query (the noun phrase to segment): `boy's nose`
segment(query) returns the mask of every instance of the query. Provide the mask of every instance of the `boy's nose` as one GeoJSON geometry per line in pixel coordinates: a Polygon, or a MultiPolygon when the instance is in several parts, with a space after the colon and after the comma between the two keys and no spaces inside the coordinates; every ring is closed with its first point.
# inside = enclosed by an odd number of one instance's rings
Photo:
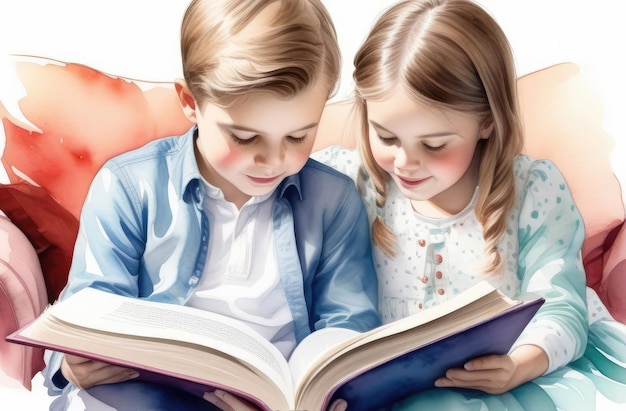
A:
{"type": "Polygon", "coordinates": [[[265,147],[257,154],[256,159],[257,163],[265,165],[269,167],[274,167],[280,165],[284,160],[285,155],[284,148],[282,144],[275,144],[271,145],[268,145],[265,147]]]}

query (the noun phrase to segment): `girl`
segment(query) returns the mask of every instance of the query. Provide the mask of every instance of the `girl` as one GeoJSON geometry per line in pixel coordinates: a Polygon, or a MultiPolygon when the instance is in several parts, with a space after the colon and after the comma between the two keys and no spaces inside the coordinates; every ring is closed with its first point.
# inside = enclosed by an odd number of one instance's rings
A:
{"type": "Polygon", "coordinates": [[[507,355],[493,355],[474,359],[440,377],[431,390],[417,394],[389,407],[394,409],[549,410],[594,410],[599,396],[609,403],[626,404],[626,327],[612,319],[593,291],[587,288],[580,254],[585,227],[562,175],[551,161],[536,161],[521,154],[523,136],[517,104],[515,69],[511,51],[504,33],[491,16],[469,0],[405,0],[389,8],[377,22],[355,57],[356,110],[361,120],[360,154],[334,146],[315,156],[350,175],[358,184],[370,218],[375,265],[379,278],[379,310],[385,323],[433,307],[484,278],[513,298],[523,299],[525,293],[541,294],[547,301],[507,355]]]}
{"type": "MultiPolygon", "coordinates": [[[[96,287],[113,293],[205,309],[236,318],[256,329],[288,357],[297,343],[314,330],[326,327],[340,327],[356,331],[365,331],[381,323],[376,310],[376,276],[372,265],[366,213],[351,179],[309,158],[324,105],[334,89],[339,75],[339,53],[334,28],[328,13],[319,0],[193,0],[189,6],[182,22],[181,42],[184,78],[175,85],[184,114],[195,124],[185,135],[159,140],[109,160],[95,176],[81,212],[80,225],[68,284],[60,298],[65,298],[85,287],[96,287]]],[[[207,395],[208,403],[163,386],[137,381],[136,371],[59,353],[51,353],[44,375],[51,394],[61,395],[51,409],[71,407],[156,410],[207,409],[230,398],[221,392],[207,395]]]]}

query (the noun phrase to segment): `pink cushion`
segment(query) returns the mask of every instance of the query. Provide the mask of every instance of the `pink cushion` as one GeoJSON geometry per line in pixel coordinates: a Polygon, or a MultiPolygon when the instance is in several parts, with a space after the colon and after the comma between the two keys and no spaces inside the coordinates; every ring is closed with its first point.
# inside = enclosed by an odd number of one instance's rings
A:
{"type": "Polygon", "coordinates": [[[614,237],[612,233],[624,222],[624,207],[619,183],[611,167],[610,158],[614,143],[613,138],[604,131],[602,102],[578,66],[571,63],[563,63],[521,77],[518,82],[521,109],[525,131],[526,152],[536,158],[548,158],[555,162],[564,175],[585,221],[586,234],[582,252],[587,275],[587,284],[599,292],[600,287],[605,278],[603,273],[604,253],[609,248],[614,237]]]}
{"type": "Polygon", "coordinates": [[[603,276],[601,285],[599,289],[600,296],[604,301],[612,315],[619,321],[626,323],[626,225],[622,225],[618,233],[609,250],[605,253],[604,258],[603,276]]]}
{"type": "Polygon", "coordinates": [[[34,374],[43,368],[43,354],[42,350],[5,342],[4,337],[20,328],[35,319],[43,310],[47,304],[47,300],[43,277],[36,251],[27,238],[8,218],[0,215],[0,319],[0,334],[3,338],[0,342],[0,365],[5,375],[22,383],[26,388],[31,389],[31,380],[34,374]]]}
{"type": "Polygon", "coordinates": [[[26,183],[21,184],[0,185],[0,208],[23,233],[36,250],[43,273],[49,302],[54,302],[67,282],[68,275],[75,241],[78,230],[78,220],[54,199],[42,188],[26,183]]]}

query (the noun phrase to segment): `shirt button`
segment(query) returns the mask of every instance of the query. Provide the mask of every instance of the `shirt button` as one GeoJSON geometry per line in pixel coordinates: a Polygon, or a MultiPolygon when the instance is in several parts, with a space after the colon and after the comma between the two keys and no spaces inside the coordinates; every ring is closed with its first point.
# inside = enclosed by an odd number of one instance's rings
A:
{"type": "Polygon", "coordinates": [[[419,239],[418,241],[418,245],[421,247],[425,247],[426,245],[426,240],[422,239],[419,239]]]}
{"type": "Polygon", "coordinates": [[[190,286],[194,286],[198,284],[199,280],[199,277],[195,276],[191,276],[193,277],[190,277],[188,283],[190,286]]]}
{"type": "Polygon", "coordinates": [[[443,259],[443,258],[440,254],[436,254],[435,256],[435,260],[437,264],[438,264],[442,263],[443,259]]]}
{"type": "Polygon", "coordinates": [[[437,271],[435,274],[435,275],[437,279],[441,279],[443,277],[443,273],[441,271],[437,271]]]}

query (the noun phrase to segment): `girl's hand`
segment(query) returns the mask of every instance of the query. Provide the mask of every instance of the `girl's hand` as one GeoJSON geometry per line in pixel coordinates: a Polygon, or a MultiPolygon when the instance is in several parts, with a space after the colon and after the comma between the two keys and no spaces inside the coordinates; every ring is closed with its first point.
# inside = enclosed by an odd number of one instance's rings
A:
{"type": "Polygon", "coordinates": [[[203,397],[207,401],[224,411],[258,411],[259,408],[248,402],[240,398],[225,391],[218,389],[212,392],[206,392],[203,397]]]}
{"type": "Polygon", "coordinates": [[[65,354],[62,361],[61,368],[61,372],[66,379],[81,389],[86,389],[95,385],[121,382],[135,378],[139,375],[136,371],[128,368],[113,365],[98,361],[92,360],[77,356],[65,354]]]}
{"type": "Polygon", "coordinates": [[[548,358],[544,351],[537,346],[528,345],[519,347],[509,355],[492,355],[477,358],[467,362],[463,368],[448,369],[445,376],[436,380],[435,385],[439,387],[452,387],[476,389],[492,394],[500,394],[508,391],[543,374],[548,366],[548,358]]]}

